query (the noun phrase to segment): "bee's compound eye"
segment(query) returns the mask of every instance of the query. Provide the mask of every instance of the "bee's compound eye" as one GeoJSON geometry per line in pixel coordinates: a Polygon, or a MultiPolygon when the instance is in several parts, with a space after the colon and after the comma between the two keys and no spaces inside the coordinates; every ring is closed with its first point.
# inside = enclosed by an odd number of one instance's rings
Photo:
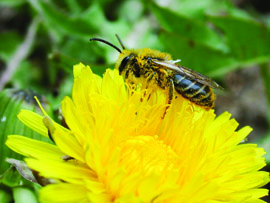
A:
{"type": "Polygon", "coordinates": [[[124,58],[121,63],[119,67],[119,74],[121,75],[123,71],[126,67],[130,58],[130,56],[128,56],[124,58]]]}

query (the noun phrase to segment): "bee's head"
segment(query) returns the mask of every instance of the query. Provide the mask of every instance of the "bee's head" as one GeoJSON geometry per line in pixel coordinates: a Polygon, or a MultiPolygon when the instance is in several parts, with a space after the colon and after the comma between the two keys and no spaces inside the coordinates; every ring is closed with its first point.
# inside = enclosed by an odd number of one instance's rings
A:
{"type": "Polygon", "coordinates": [[[137,61],[136,58],[136,52],[133,51],[135,50],[123,50],[123,51],[119,56],[115,66],[115,68],[119,70],[119,74],[121,75],[126,73],[124,72],[126,72],[128,68],[132,66],[134,68],[136,67],[133,65],[137,64],[136,61],[137,61]]]}

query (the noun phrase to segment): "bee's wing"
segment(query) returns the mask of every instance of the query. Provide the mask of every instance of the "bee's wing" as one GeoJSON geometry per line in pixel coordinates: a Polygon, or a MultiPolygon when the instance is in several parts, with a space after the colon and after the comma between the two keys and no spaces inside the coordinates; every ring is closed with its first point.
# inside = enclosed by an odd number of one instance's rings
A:
{"type": "Polygon", "coordinates": [[[222,89],[220,90],[224,89],[214,81],[212,80],[208,77],[200,73],[195,71],[178,65],[174,63],[171,62],[173,61],[163,61],[153,60],[153,62],[164,67],[164,68],[172,70],[184,76],[187,76],[188,78],[195,79],[199,82],[203,84],[211,87],[217,89],[222,89]]]}

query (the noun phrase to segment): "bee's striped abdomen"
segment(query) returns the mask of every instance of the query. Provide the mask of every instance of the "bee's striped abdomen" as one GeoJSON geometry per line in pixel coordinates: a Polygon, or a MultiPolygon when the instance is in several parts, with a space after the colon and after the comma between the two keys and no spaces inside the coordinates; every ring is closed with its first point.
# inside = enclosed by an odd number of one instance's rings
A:
{"type": "Polygon", "coordinates": [[[214,105],[214,94],[211,87],[208,86],[200,83],[194,80],[195,79],[190,79],[186,77],[179,74],[175,74],[174,81],[174,85],[176,92],[180,94],[184,97],[198,105],[202,106],[208,109],[213,107],[214,105]]]}

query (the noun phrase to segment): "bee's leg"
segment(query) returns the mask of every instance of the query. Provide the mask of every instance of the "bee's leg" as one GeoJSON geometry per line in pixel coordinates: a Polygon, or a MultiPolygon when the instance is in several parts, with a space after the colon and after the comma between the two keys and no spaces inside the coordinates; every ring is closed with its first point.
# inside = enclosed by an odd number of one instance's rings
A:
{"type": "Polygon", "coordinates": [[[128,79],[129,73],[131,69],[131,67],[129,66],[126,71],[125,74],[125,79],[128,79]]]}
{"type": "Polygon", "coordinates": [[[128,80],[129,75],[131,70],[131,67],[129,66],[126,71],[124,76],[125,80],[127,86],[129,86],[128,90],[131,90],[131,95],[133,95],[133,91],[135,90],[135,87],[133,83],[129,81],[128,80]]]}
{"type": "Polygon", "coordinates": [[[156,72],[152,72],[147,78],[147,87],[145,88],[148,88],[148,84],[152,81],[153,78],[156,74],[156,72]]]}
{"type": "Polygon", "coordinates": [[[172,98],[173,100],[174,88],[174,83],[172,79],[169,79],[168,84],[169,84],[168,91],[167,102],[168,106],[166,106],[165,111],[162,117],[163,120],[165,116],[170,104],[171,104],[172,98]]]}
{"type": "MultiPolygon", "coordinates": [[[[156,72],[153,72],[147,77],[146,82],[147,80],[146,85],[146,87],[144,88],[148,89],[148,86],[149,84],[153,79],[156,74],[156,72]]],[[[149,93],[147,100],[148,101],[150,99],[151,95],[151,93],[149,93]]],[[[144,98],[146,95],[146,91],[144,94],[144,98]]]]}

